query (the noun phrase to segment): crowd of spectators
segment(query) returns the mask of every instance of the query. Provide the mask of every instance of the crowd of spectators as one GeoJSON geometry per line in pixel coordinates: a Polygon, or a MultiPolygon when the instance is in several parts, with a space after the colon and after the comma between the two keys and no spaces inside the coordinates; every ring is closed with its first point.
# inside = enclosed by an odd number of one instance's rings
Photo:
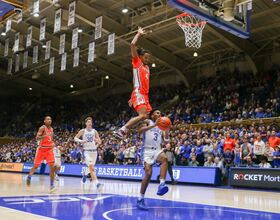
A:
{"type": "MultiPolygon", "coordinates": [[[[179,102],[165,111],[176,126],[171,131],[171,148],[165,149],[174,154],[174,164],[184,166],[218,166],[225,175],[230,166],[258,166],[267,168],[272,167],[280,167],[279,138],[280,134],[277,126],[257,125],[240,125],[244,119],[258,119],[279,116],[280,110],[280,71],[272,71],[264,75],[242,74],[236,72],[227,74],[217,73],[216,77],[203,78],[189,90],[181,85],[171,86],[167,88],[161,87],[153,88],[151,92],[151,102],[153,106],[159,106],[167,101],[177,97],[179,102]],[[189,124],[219,122],[224,121],[240,122],[238,126],[231,126],[202,128],[198,126],[186,126],[189,124]]],[[[115,141],[110,132],[125,123],[133,115],[132,110],[127,111],[129,94],[126,96],[111,97],[103,101],[101,105],[93,102],[89,104],[83,102],[55,103],[43,104],[37,103],[30,116],[25,117],[24,121],[17,124],[17,119],[11,126],[13,131],[12,135],[28,131],[31,138],[24,142],[15,142],[0,146],[0,162],[32,162],[36,151],[36,142],[34,138],[36,130],[41,125],[41,120],[46,113],[50,113],[53,117],[57,144],[63,146],[65,150],[62,154],[62,162],[67,163],[83,163],[82,147],[73,142],[73,136],[81,126],[81,119],[85,115],[90,115],[94,117],[94,127],[98,130],[103,141],[98,150],[97,163],[108,164],[141,164],[141,153],[142,139],[136,132],[132,132],[125,141],[115,141]]]]}

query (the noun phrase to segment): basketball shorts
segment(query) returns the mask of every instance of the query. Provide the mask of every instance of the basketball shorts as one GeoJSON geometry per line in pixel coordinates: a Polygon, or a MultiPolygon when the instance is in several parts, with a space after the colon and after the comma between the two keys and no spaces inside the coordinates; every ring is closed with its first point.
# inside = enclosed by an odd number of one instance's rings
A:
{"type": "Polygon", "coordinates": [[[84,160],[88,167],[90,165],[95,165],[97,158],[97,150],[84,150],[84,160]]]}
{"type": "Polygon", "coordinates": [[[152,111],[152,108],[149,102],[149,98],[148,95],[144,95],[138,92],[133,91],[131,95],[131,99],[133,107],[137,113],[141,108],[145,108],[147,110],[147,114],[148,113],[152,111]]]}
{"type": "Polygon", "coordinates": [[[143,163],[147,163],[147,164],[151,165],[155,164],[157,160],[159,155],[163,152],[163,150],[159,148],[147,148],[145,149],[144,147],[143,153],[143,157],[142,159],[143,163]]]}
{"type": "Polygon", "coordinates": [[[54,155],[53,148],[51,147],[38,147],[36,151],[35,159],[34,160],[34,164],[35,166],[39,166],[42,162],[43,160],[47,160],[46,161],[48,165],[53,165],[55,160],[54,155]]]}

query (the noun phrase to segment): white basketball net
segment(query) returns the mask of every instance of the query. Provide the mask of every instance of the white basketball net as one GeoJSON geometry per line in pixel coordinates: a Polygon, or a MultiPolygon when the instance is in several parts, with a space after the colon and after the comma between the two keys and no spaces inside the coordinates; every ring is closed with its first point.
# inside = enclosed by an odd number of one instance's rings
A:
{"type": "Polygon", "coordinates": [[[187,47],[191,47],[200,48],[202,40],[202,33],[204,28],[206,24],[206,21],[204,21],[192,15],[186,13],[180,14],[182,15],[177,16],[176,20],[179,26],[181,27],[185,34],[185,44],[187,47]]]}

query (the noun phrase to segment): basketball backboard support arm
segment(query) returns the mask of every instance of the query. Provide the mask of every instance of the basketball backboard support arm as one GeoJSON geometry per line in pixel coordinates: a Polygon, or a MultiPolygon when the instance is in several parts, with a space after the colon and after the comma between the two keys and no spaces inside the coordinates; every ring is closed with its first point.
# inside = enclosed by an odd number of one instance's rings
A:
{"type": "Polygon", "coordinates": [[[234,21],[226,21],[221,17],[219,17],[216,13],[219,7],[215,5],[210,6],[212,2],[197,0],[168,0],[168,4],[185,12],[194,15],[200,19],[206,21],[206,22],[226,31],[241,38],[247,39],[250,35],[250,20],[251,10],[248,10],[247,6],[242,8],[241,7],[242,12],[238,14],[237,12],[234,21]],[[200,3],[204,1],[204,4],[200,3]]]}

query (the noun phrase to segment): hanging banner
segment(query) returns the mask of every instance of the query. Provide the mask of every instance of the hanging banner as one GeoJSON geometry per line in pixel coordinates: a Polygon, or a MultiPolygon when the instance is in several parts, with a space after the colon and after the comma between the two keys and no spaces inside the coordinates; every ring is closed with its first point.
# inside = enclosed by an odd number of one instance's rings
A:
{"type": "Polygon", "coordinates": [[[23,69],[26,69],[28,65],[28,51],[25,51],[23,55],[23,69]]]}
{"type": "Polygon", "coordinates": [[[46,18],[42,18],[44,19],[41,19],[40,24],[40,30],[39,41],[45,40],[45,36],[46,24],[46,18]]]}
{"type": "Polygon", "coordinates": [[[12,20],[10,17],[7,21],[6,26],[6,33],[10,31],[11,30],[12,20]]]}
{"type": "Polygon", "coordinates": [[[54,29],[54,33],[56,33],[60,31],[61,29],[61,21],[62,9],[57,9],[59,10],[56,10],[55,14],[54,29]]]}
{"type": "Polygon", "coordinates": [[[39,12],[39,0],[34,0],[33,5],[33,15],[36,14],[40,13],[39,12]]]}
{"type": "Polygon", "coordinates": [[[60,35],[60,39],[59,52],[60,55],[64,53],[65,51],[65,40],[66,36],[67,35],[64,34],[60,35]]]}
{"type": "Polygon", "coordinates": [[[75,67],[79,66],[79,48],[75,48],[74,51],[74,58],[73,67],[75,67]]]}
{"type": "Polygon", "coordinates": [[[66,65],[67,57],[67,53],[63,53],[62,55],[61,62],[61,71],[67,70],[66,69],[66,65]]]}
{"type": "Polygon", "coordinates": [[[14,53],[18,52],[19,50],[19,39],[20,35],[19,37],[20,33],[19,32],[15,34],[15,38],[14,47],[13,46],[14,53]]]}
{"type": "Polygon", "coordinates": [[[19,71],[20,61],[20,56],[18,53],[15,58],[15,72],[18,72],[19,71]]]}
{"type": "Polygon", "coordinates": [[[38,63],[38,45],[37,45],[33,47],[33,57],[32,62],[34,63],[38,63]]]}
{"type": "Polygon", "coordinates": [[[4,57],[8,56],[9,50],[9,38],[5,39],[5,44],[4,53],[4,57]]]}
{"type": "Polygon", "coordinates": [[[115,33],[113,33],[109,35],[108,38],[108,47],[107,54],[110,55],[114,54],[115,50],[115,33]]]}
{"type": "Polygon", "coordinates": [[[12,74],[12,67],[13,61],[11,57],[9,60],[8,58],[8,67],[7,74],[10,75],[12,74]]]}
{"type": "Polygon", "coordinates": [[[50,59],[49,72],[49,74],[53,74],[54,72],[54,59],[56,58],[52,57],[50,59]]]}
{"type": "Polygon", "coordinates": [[[95,42],[91,42],[90,44],[89,42],[88,55],[88,63],[90,63],[94,61],[95,51],[95,42]]]}
{"type": "Polygon", "coordinates": [[[74,29],[73,28],[72,35],[72,42],[71,49],[74,49],[78,47],[78,27],[74,29]]]}
{"type": "Polygon", "coordinates": [[[27,30],[27,34],[26,47],[27,47],[31,46],[32,38],[32,26],[31,26],[30,27],[29,26],[27,30]]]}
{"type": "Polygon", "coordinates": [[[45,60],[49,59],[50,57],[51,41],[51,40],[47,41],[46,43],[45,58],[45,60]]]}
{"type": "Polygon", "coordinates": [[[75,15],[76,1],[74,1],[70,3],[69,6],[69,13],[68,22],[68,26],[70,26],[74,24],[75,22],[75,15]]]}
{"type": "Polygon", "coordinates": [[[102,16],[98,17],[97,16],[95,23],[96,27],[95,25],[95,40],[101,38],[102,34],[102,16]]]}

